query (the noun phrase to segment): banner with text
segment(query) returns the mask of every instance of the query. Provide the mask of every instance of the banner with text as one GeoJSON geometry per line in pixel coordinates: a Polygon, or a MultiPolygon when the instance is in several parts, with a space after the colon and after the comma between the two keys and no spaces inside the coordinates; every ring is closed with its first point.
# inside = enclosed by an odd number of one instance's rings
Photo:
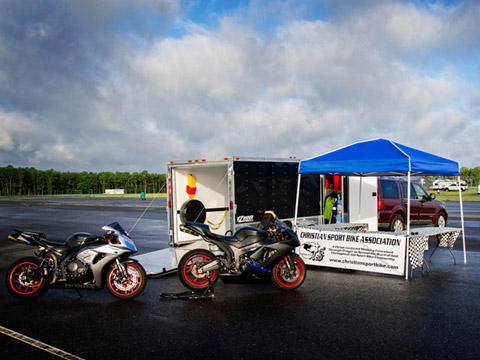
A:
{"type": "Polygon", "coordinates": [[[298,228],[298,235],[301,242],[299,253],[306,264],[313,265],[349,269],[399,275],[404,275],[405,267],[405,236],[397,236],[384,233],[355,232],[339,231],[322,231],[304,228],[298,228]]]}

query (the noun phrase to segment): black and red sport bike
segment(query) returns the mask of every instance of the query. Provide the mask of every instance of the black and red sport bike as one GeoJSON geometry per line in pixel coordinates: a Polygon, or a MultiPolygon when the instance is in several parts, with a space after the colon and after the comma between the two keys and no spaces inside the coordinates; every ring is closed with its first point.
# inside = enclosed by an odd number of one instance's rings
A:
{"type": "Polygon", "coordinates": [[[24,300],[30,300],[38,298],[50,288],[63,288],[101,290],[105,285],[110,294],[118,299],[129,300],[134,298],[141,294],[146,285],[147,278],[144,268],[135,260],[128,257],[138,250],[127,232],[116,222],[101,228],[107,232],[100,236],[84,233],[76,233],[72,235],[63,243],[58,243],[47,240],[44,233],[17,230],[12,234],[8,236],[8,240],[39,248],[34,257],[28,257],[20,259],[13,263],[7,271],[6,284],[10,293],[17,298],[24,300]]]}
{"type": "Polygon", "coordinates": [[[269,278],[274,285],[283,290],[292,290],[298,288],[305,281],[306,267],[299,255],[295,253],[295,249],[300,243],[295,233],[283,222],[273,215],[266,216],[273,216],[266,230],[253,227],[242,227],[231,236],[224,236],[211,232],[207,224],[187,221],[179,227],[184,232],[200,237],[211,245],[216,245],[216,250],[211,251],[199,248],[187,252],[181,259],[178,266],[178,275],[181,282],[188,288],[194,290],[204,290],[210,288],[216,282],[219,277],[228,282],[227,278],[238,277],[252,277],[262,279],[269,278]]]}

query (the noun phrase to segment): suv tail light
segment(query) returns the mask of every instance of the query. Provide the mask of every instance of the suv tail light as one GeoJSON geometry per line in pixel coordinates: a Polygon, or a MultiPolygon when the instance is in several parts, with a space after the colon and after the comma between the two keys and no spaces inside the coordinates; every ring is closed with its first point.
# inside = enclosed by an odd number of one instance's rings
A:
{"type": "Polygon", "coordinates": [[[378,210],[383,210],[385,208],[385,204],[383,200],[379,200],[378,203],[378,210]]]}

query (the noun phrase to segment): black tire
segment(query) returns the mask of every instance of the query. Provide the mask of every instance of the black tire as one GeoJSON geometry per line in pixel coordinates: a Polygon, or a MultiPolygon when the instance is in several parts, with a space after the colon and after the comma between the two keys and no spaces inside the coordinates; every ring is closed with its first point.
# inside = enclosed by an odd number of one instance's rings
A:
{"type": "Polygon", "coordinates": [[[35,257],[27,257],[18,260],[11,265],[8,270],[6,276],[6,283],[8,291],[15,297],[22,300],[33,300],[39,298],[48,290],[49,284],[49,278],[45,276],[39,271],[34,271],[39,268],[40,263],[35,257]]]}
{"type": "Polygon", "coordinates": [[[187,221],[205,223],[206,219],[206,211],[205,207],[201,201],[195,199],[184,202],[180,209],[180,219],[183,224],[187,221]]]}
{"type": "Polygon", "coordinates": [[[130,261],[122,261],[121,263],[125,268],[129,278],[125,278],[121,271],[118,270],[116,263],[111,264],[106,276],[106,286],[109,293],[116,298],[123,300],[132,300],[141,294],[146,286],[147,278],[146,273],[142,265],[136,262],[130,261]]]}
{"type": "Polygon", "coordinates": [[[437,227],[445,227],[447,224],[447,218],[445,214],[446,213],[440,212],[437,217],[437,219],[435,225],[437,227]]]}
{"type": "Polygon", "coordinates": [[[402,216],[398,214],[396,214],[393,218],[390,224],[390,231],[395,232],[400,232],[405,230],[405,222],[402,216]]]}
{"type": "Polygon", "coordinates": [[[202,290],[215,283],[218,278],[218,271],[214,270],[201,275],[196,270],[199,265],[203,265],[212,261],[217,257],[209,251],[201,249],[196,249],[190,251],[183,256],[180,261],[178,267],[178,277],[182,284],[188,288],[194,290],[202,290]]]}
{"type": "Polygon", "coordinates": [[[273,267],[272,272],[272,283],[279,289],[288,291],[296,289],[301,286],[304,281],[306,277],[306,267],[304,262],[299,255],[295,254],[292,257],[295,265],[295,269],[290,269],[287,264],[286,257],[282,259],[273,267]]]}

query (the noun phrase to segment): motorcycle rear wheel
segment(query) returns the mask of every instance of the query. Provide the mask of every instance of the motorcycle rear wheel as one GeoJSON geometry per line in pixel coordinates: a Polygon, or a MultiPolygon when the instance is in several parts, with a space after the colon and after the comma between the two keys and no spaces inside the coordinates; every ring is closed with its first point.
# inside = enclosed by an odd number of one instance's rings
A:
{"type": "Polygon", "coordinates": [[[286,257],[281,260],[276,264],[272,270],[272,281],[274,285],[278,288],[282,290],[293,290],[301,286],[306,276],[306,269],[305,264],[298,254],[292,255],[294,266],[292,269],[288,265],[286,257]]]}
{"type": "Polygon", "coordinates": [[[134,262],[122,262],[122,264],[125,268],[128,275],[126,279],[121,271],[120,271],[115,262],[111,265],[107,273],[106,280],[106,286],[109,293],[114,297],[123,300],[129,300],[133,299],[141,294],[146,286],[147,278],[145,270],[141,264],[134,262]]]}
{"type": "Polygon", "coordinates": [[[202,290],[214,284],[218,278],[218,272],[215,270],[207,272],[204,274],[200,274],[197,270],[199,266],[207,264],[215,259],[215,255],[209,251],[201,249],[196,249],[188,252],[182,257],[178,266],[178,276],[183,285],[192,290],[202,290]]]}
{"type": "Polygon", "coordinates": [[[6,285],[9,292],[15,297],[22,300],[33,300],[42,296],[48,289],[49,283],[48,278],[38,273],[33,272],[39,268],[40,263],[35,257],[27,257],[18,260],[11,265],[8,270],[6,276],[6,285]]]}

